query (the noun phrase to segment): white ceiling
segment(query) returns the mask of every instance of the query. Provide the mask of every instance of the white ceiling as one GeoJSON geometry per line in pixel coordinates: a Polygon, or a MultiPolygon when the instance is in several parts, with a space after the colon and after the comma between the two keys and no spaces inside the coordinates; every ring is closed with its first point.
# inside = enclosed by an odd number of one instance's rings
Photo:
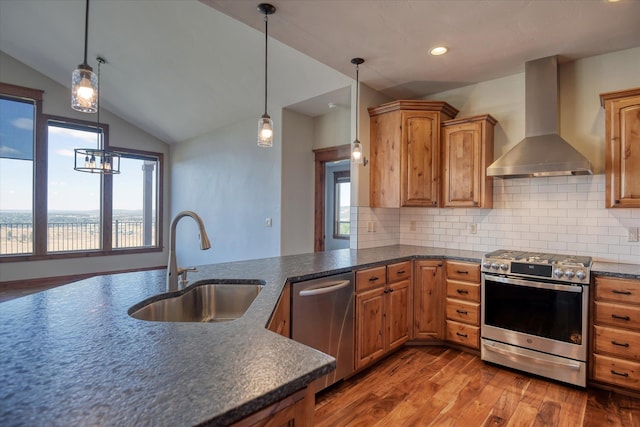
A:
{"type": "MultiPolygon", "coordinates": [[[[360,68],[361,82],[394,98],[416,98],[448,89],[524,71],[525,61],[558,54],[561,63],[580,58],[640,46],[640,0],[622,0],[616,3],[597,0],[273,0],[277,12],[269,18],[269,105],[293,108],[311,116],[328,112],[328,102],[349,103],[348,87],[356,73],[349,59],[358,56],[367,60],[360,68]],[[428,48],[442,44],[451,48],[443,58],[427,55],[428,48]]],[[[96,66],[95,57],[100,54],[109,62],[102,67],[102,106],[169,144],[187,140],[224,125],[263,114],[263,86],[264,22],[255,0],[93,0],[90,6],[89,63],[96,66]]],[[[65,86],[69,86],[71,71],[83,60],[84,0],[0,0],[0,49],[65,86]]]]}

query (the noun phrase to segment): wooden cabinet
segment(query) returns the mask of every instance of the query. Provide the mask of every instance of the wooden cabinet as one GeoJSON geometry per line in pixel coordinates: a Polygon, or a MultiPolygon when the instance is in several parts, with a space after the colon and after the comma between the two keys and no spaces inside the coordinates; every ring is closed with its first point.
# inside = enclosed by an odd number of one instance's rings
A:
{"type": "Polygon", "coordinates": [[[625,279],[604,277],[595,277],[593,309],[593,340],[592,344],[593,354],[591,377],[595,381],[634,390],[640,392],[640,280],[625,279]]]}
{"type": "Polygon", "coordinates": [[[493,133],[496,121],[490,114],[465,118],[449,120],[442,122],[442,198],[444,207],[470,207],[493,208],[493,178],[486,175],[486,169],[493,161],[494,152],[493,147],[493,133]]]}
{"type": "Polygon", "coordinates": [[[456,116],[458,111],[447,103],[438,101],[414,101],[400,100],[369,108],[370,122],[370,207],[439,206],[440,190],[440,151],[441,123],[456,116]]]}
{"type": "Polygon", "coordinates": [[[409,322],[411,294],[411,262],[407,261],[363,270],[356,272],[356,359],[355,364],[357,369],[364,367],[405,343],[409,338],[409,322]]]}
{"type": "Polygon", "coordinates": [[[480,338],[480,301],[481,297],[480,286],[480,265],[475,263],[452,261],[446,261],[446,306],[445,310],[446,320],[446,340],[452,343],[469,347],[473,349],[479,350],[480,338]]]}
{"type": "Polygon", "coordinates": [[[604,93],[600,95],[601,103],[605,110],[605,143],[606,207],[613,208],[640,208],[640,87],[623,91],[604,93]]]}
{"type": "Polygon", "coordinates": [[[413,299],[414,305],[413,309],[414,313],[413,328],[413,339],[421,340],[444,341],[444,312],[443,308],[444,300],[444,260],[417,260],[414,264],[414,284],[413,299]]]}
{"type": "Polygon", "coordinates": [[[307,427],[314,426],[315,391],[312,383],[310,385],[275,403],[231,425],[233,427],[280,427],[284,426],[307,427]]]}
{"type": "Polygon", "coordinates": [[[272,331],[289,338],[291,337],[290,315],[291,311],[291,304],[290,285],[287,281],[271,318],[267,324],[267,328],[272,331]]]}

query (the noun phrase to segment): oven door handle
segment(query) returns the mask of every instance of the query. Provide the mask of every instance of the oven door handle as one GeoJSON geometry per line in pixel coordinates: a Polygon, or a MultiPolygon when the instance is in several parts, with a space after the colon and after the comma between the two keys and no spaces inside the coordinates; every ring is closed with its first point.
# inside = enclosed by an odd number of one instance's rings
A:
{"type": "Polygon", "coordinates": [[[507,284],[530,287],[545,289],[578,293],[583,293],[582,285],[574,285],[556,284],[541,282],[536,282],[508,277],[490,275],[485,273],[484,276],[485,280],[507,284]]]}
{"type": "Polygon", "coordinates": [[[547,360],[541,359],[527,355],[517,352],[510,351],[506,349],[500,348],[497,343],[487,344],[488,343],[483,343],[484,348],[486,349],[510,358],[518,357],[519,358],[525,358],[535,364],[542,365],[546,365],[551,364],[579,371],[581,367],[580,364],[576,363],[559,362],[551,360],[547,360]]]}

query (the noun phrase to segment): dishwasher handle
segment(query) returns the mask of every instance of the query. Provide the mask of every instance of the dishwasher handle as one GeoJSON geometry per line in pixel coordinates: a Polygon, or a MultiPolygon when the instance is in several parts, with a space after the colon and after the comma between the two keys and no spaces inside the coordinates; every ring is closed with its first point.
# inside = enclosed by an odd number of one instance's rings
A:
{"type": "Polygon", "coordinates": [[[321,286],[303,290],[299,291],[299,296],[303,297],[310,296],[318,295],[333,292],[342,289],[346,287],[350,284],[350,280],[342,280],[340,281],[332,281],[323,283],[321,286]]]}

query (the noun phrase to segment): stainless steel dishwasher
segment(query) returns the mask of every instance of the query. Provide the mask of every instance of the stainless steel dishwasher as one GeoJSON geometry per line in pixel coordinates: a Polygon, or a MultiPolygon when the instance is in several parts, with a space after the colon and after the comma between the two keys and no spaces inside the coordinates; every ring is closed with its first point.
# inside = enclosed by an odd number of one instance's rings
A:
{"type": "Polygon", "coordinates": [[[352,373],[354,368],[354,273],[346,273],[292,284],[292,305],[291,309],[292,325],[292,339],[328,354],[336,358],[336,370],[319,379],[315,383],[317,392],[321,390],[352,373]]]}

